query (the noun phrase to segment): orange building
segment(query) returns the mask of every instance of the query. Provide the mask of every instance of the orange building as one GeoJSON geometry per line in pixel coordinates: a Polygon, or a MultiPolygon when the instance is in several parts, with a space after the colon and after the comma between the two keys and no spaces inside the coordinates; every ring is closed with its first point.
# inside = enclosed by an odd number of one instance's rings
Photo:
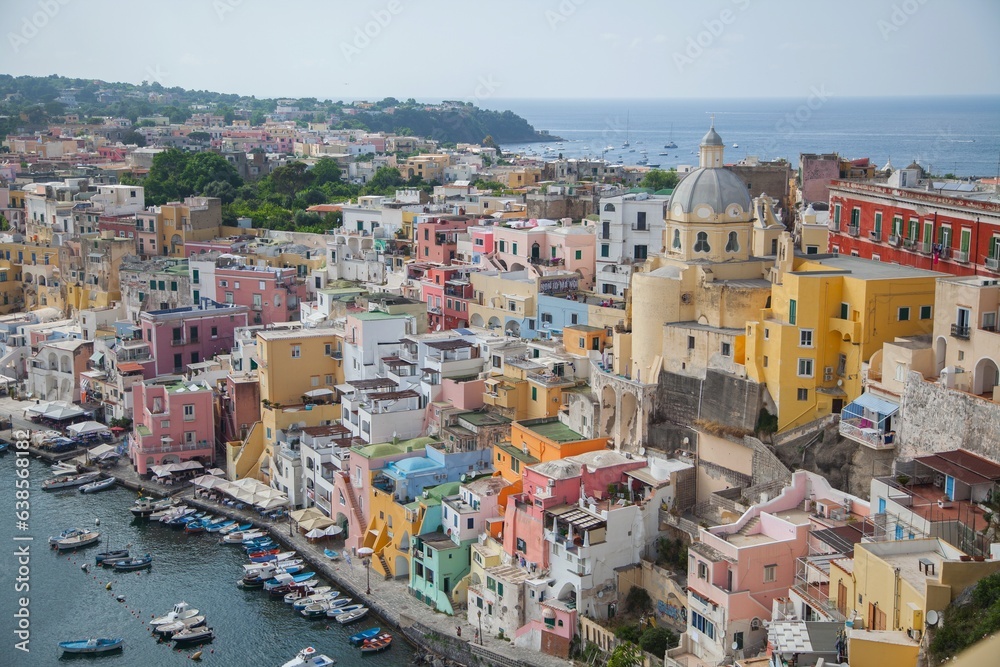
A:
{"type": "Polygon", "coordinates": [[[520,421],[514,421],[511,425],[511,442],[498,444],[494,448],[494,468],[505,479],[514,484],[519,484],[524,467],[538,463],[562,459],[566,457],[606,448],[608,441],[606,437],[587,439],[561,422],[558,418],[543,418],[520,421]]]}

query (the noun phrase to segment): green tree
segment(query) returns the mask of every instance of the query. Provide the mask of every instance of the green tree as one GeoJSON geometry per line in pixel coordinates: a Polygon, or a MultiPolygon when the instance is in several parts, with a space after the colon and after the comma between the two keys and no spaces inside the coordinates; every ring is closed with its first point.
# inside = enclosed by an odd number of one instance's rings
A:
{"type": "Polygon", "coordinates": [[[630,623],[619,626],[615,631],[615,637],[623,641],[638,643],[642,634],[642,631],[638,623],[630,623]]]}
{"type": "Polygon", "coordinates": [[[299,191],[311,185],[315,176],[307,170],[307,165],[301,161],[296,161],[274,169],[268,177],[269,184],[273,191],[288,196],[293,196],[299,191]]]}
{"type": "Polygon", "coordinates": [[[627,642],[623,642],[616,647],[612,653],[607,663],[607,667],[636,667],[641,664],[641,658],[638,647],[631,643],[627,642]]]}
{"type": "Polygon", "coordinates": [[[647,590],[639,586],[634,586],[628,590],[624,604],[624,611],[628,614],[633,614],[642,615],[652,610],[652,600],[647,590]]]}
{"type": "Polygon", "coordinates": [[[342,172],[339,166],[335,160],[331,158],[320,158],[309,171],[313,174],[313,181],[316,186],[322,186],[328,183],[339,183],[341,178],[342,172]]]}
{"type": "Polygon", "coordinates": [[[201,194],[208,197],[215,197],[220,198],[223,204],[228,204],[233,202],[236,198],[237,194],[237,190],[230,182],[224,181],[212,181],[206,185],[201,194]]]}
{"type": "Polygon", "coordinates": [[[146,146],[145,136],[133,130],[125,133],[122,137],[121,142],[126,145],[134,144],[140,147],[146,146]]]}
{"type": "Polygon", "coordinates": [[[395,189],[403,185],[404,181],[398,169],[391,167],[380,167],[366,185],[364,191],[368,194],[386,194],[395,189]]]}
{"type": "Polygon", "coordinates": [[[667,649],[676,646],[678,642],[678,636],[668,628],[660,627],[648,627],[642,634],[638,642],[639,645],[642,650],[662,659],[665,654],[667,649]]]}
{"type": "Polygon", "coordinates": [[[679,177],[675,169],[671,169],[668,171],[657,169],[653,169],[648,172],[640,183],[640,187],[647,188],[657,191],[667,189],[673,189],[679,181],[679,177]]]}

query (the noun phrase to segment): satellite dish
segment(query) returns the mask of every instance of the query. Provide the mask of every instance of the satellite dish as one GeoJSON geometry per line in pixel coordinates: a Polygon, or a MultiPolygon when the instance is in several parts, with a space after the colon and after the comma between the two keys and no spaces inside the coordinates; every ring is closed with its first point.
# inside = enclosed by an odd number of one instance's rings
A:
{"type": "Polygon", "coordinates": [[[843,380],[842,378],[837,380],[837,385],[838,387],[842,387],[843,385],[843,380]]]}
{"type": "Polygon", "coordinates": [[[732,650],[735,651],[739,649],[739,645],[738,643],[734,641],[731,646],[732,650]]]}
{"type": "Polygon", "coordinates": [[[940,614],[935,610],[929,610],[926,615],[926,622],[928,626],[936,626],[939,620],[940,614]]]}

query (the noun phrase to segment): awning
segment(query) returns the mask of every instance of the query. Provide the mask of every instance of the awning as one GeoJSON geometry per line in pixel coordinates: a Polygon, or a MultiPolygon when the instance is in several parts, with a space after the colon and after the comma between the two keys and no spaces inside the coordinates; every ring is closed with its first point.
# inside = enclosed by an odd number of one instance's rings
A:
{"type": "Polygon", "coordinates": [[[104,357],[104,354],[100,352],[96,352],[89,357],[89,360],[97,364],[101,363],[104,357]]]}
{"type": "Polygon", "coordinates": [[[118,363],[118,370],[123,373],[142,372],[144,370],[142,365],[134,362],[128,362],[124,363],[118,363]]]}
{"type": "Polygon", "coordinates": [[[305,392],[305,396],[314,398],[317,397],[332,395],[334,394],[333,390],[326,388],[320,388],[305,392]]]}
{"type": "Polygon", "coordinates": [[[862,394],[851,403],[888,417],[898,411],[899,405],[866,392],[862,394]]]}

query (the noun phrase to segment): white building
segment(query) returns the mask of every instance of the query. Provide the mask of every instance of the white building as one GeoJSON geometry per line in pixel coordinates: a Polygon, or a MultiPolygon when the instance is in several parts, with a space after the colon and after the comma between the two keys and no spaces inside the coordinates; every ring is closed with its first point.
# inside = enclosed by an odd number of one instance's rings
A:
{"type": "Polygon", "coordinates": [[[77,360],[82,355],[90,356],[94,343],[75,338],[53,340],[39,344],[37,354],[32,356],[29,361],[27,384],[30,395],[41,400],[73,402],[80,399],[80,388],[76,375],[77,370],[82,370],[83,364],[77,360]]]}
{"type": "Polygon", "coordinates": [[[669,198],[665,196],[649,195],[644,192],[600,199],[599,207],[600,221],[597,233],[595,291],[602,294],[621,295],[629,288],[634,264],[642,264],[649,255],[660,252],[665,224],[665,209],[669,198]]]}

